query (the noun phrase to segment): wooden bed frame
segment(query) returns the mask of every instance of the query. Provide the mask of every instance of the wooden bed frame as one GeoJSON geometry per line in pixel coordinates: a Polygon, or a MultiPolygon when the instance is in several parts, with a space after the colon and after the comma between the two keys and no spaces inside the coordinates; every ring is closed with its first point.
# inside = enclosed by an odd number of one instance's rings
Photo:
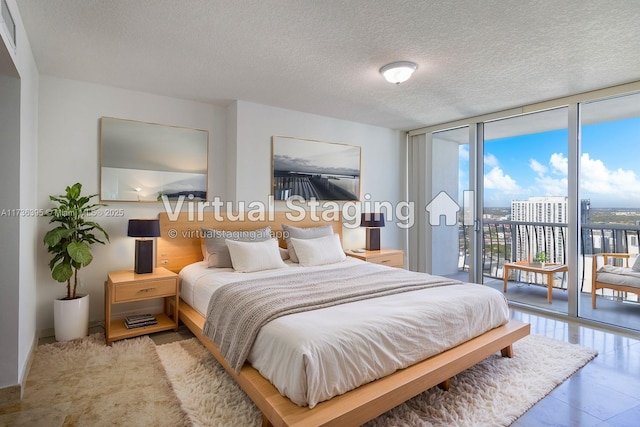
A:
{"type": "MultiPolygon", "coordinates": [[[[218,350],[215,344],[202,334],[205,318],[182,300],[179,306],[179,318],[214,356],[260,409],[263,415],[262,427],[301,426],[358,426],[380,415],[426,390],[438,385],[448,390],[450,378],[499,351],[505,357],[512,357],[512,344],[529,334],[531,325],[511,319],[507,324],[491,330],[471,340],[430,358],[317,405],[313,409],[298,406],[280,394],[276,388],[247,363],[237,375],[218,350]]],[[[185,265],[202,260],[200,227],[204,227],[230,231],[253,230],[270,225],[275,234],[281,237],[282,223],[303,227],[331,224],[335,232],[342,235],[342,222],[339,216],[321,222],[307,217],[302,221],[293,220],[299,218],[298,212],[274,212],[258,220],[232,221],[222,214],[215,218],[212,212],[205,212],[203,221],[190,221],[188,214],[181,214],[172,222],[166,213],[159,214],[161,233],[157,247],[157,264],[178,273],[185,265]]],[[[280,245],[284,247],[284,241],[280,238],[280,245]]]]}

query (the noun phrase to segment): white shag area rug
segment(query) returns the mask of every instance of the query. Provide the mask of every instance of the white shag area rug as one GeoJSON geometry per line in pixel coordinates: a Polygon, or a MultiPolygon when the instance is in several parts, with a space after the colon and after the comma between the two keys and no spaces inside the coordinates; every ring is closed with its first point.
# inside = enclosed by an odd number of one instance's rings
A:
{"type": "Polygon", "coordinates": [[[148,336],[116,342],[106,347],[104,335],[100,333],[81,339],[42,345],[36,349],[33,362],[29,372],[23,400],[18,404],[5,409],[0,425],[19,426],[88,426],[92,427],[166,426],[179,427],[192,425],[172,390],[156,351],[156,345],[148,336]]]}
{"type": "MultiPolygon", "coordinates": [[[[556,387],[597,355],[594,350],[540,336],[532,335],[514,343],[514,358],[503,358],[497,353],[475,366],[452,378],[450,391],[444,391],[435,387],[400,405],[366,424],[367,427],[409,426],[508,426],[556,387]]],[[[182,408],[196,426],[261,426],[261,415],[259,411],[246,395],[202,345],[195,338],[158,346],[157,351],[182,408]]]]}

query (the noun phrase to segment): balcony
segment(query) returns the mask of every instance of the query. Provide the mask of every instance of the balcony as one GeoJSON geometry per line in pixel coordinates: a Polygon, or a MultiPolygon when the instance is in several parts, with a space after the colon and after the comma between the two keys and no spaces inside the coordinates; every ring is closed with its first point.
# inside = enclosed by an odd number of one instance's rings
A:
{"type": "MultiPolygon", "coordinates": [[[[640,226],[587,223],[581,226],[581,246],[583,250],[579,260],[579,312],[581,317],[633,329],[640,330],[640,303],[636,294],[618,292],[606,289],[598,291],[597,309],[591,309],[591,266],[593,254],[613,252],[620,253],[638,254],[638,243],[640,239],[640,226]]],[[[484,236],[482,260],[484,284],[503,291],[503,267],[505,263],[519,261],[533,261],[539,254],[544,253],[548,263],[564,264],[566,257],[567,224],[530,222],[498,221],[484,220],[484,236]]],[[[552,304],[547,304],[546,278],[534,273],[515,272],[511,275],[506,296],[511,301],[534,306],[547,310],[563,313],[568,313],[567,274],[559,273],[554,276],[552,304]]],[[[458,277],[467,280],[464,272],[468,271],[468,227],[459,227],[460,252],[458,277]]]]}

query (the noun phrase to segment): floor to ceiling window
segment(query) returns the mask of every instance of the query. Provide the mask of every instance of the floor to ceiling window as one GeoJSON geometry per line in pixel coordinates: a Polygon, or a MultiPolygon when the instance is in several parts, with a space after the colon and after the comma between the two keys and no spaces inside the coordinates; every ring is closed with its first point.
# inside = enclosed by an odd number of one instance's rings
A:
{"type": "MultiPolygon", "coordinates": [[[[542,310],[563,313],[634,330],[640,330],[640,277],[621,287],[603,285],[593,294],[593,265],[600,269],[603,263],[602,254],[614,253],[622,256],[608,258],[606,270],[621,268],[638,276],[640,272],[632,269],[640,251],[640,143],[640,82],[609,88],[420,129],[409,132],[414,149],[424,143],[426,154],[421,157],[423,163],[413,165],[413,171],[428,171],[427,177],[442,176],[451,181],[452,160],[443,163],[437,154],[440,143],[449,156],[455,140],[458,148],[458,195],[454,199],[461,209],[458,215],[458,278],[480,282],[504,291],[506,275],[506,296],[510,301],[542,310]],[[477,206],[470,222],[464,214],[474,193],[477,206]]],[[[438,235],[424,232],[419,240],[425,248],[436,248],[438,235]]],[[[425,271],[431,272],[441,251],[423,251],[428,259],[425,271]]],[[[425,194],[437,195],[437,180],[428,179],[425,194]]],[[[410,187],[424,180],[410,174],[410,187]]]]}
{"type": "Polygon", "coordinates": [[[483,282],[503,291],[506,282],[508,300],[564,313],[568,311],[566,255],[566,235],[568,204],[567,187],[568,119],[567,108],[559,108],[551,110],[488,122],[484,124],[484,194],[482,210],[483,220],[483,282]]]}
{"type": "Polygon", "coordinates": [[[631,269],[639,252],[640,220],[640,94],[632,94],[581,104],[580,194],[582,211],[581,222],[581,271],[579,287],[579,316],[640,331],[640,306],[638,294],[628,290],[637,290],[640,294],[640,273],[631,269]],[[608,270],[609,276],[602,282],[614,285],[598,288],[592,300],[593,266],[594,260],[598,269],[608,270]],[[608,266],[603,268],[604,254],[616,254],[607,257],[608,266]],[[616,283],[630,286],[624,290],[616,289],[616,283]]]}

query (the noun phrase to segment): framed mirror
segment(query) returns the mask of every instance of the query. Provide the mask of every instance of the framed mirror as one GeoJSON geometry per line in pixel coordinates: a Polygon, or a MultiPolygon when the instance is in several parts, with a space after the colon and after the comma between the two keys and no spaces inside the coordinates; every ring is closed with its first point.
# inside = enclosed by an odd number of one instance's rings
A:
{"type": "Polygon", "coordinates": [[[192,200],[206,200],[207,188],[208,131],[107,117],[100,117],[100,143],[101,147],[100,200],[105,201],[129,201],[152,202],[161,200],[162,196],[166,196],[170,200],[175,200],[182,196],[194,195],[192,200]]]}

